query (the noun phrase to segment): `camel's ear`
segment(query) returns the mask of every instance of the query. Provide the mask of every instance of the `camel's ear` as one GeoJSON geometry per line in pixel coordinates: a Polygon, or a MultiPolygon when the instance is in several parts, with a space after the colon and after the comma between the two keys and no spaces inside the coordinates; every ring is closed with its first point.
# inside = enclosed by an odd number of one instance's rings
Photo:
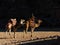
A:
{"type": "Polygon", "coordinates": [[[13,19],[10,20],[13,21],[13,19]]]}

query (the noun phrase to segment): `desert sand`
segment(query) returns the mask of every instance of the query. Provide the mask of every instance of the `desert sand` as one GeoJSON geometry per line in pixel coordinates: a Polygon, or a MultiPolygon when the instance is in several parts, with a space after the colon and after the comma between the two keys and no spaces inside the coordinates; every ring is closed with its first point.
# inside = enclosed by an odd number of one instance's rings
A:
{"type": "MultiPolygon", "coordinates": [[[[20,43],[22,41],[30,40],[31,38],[31,32],[29,32],[26,34],[23,32],[16,32],[15,34],[15,38],[13,38],[14,34],[14,32],[11,32],[11,37],[8,32],[6,35],[6,32],[0,32],[0,45],[18,45],[18,41],[20,43]]],[[[48,31],[50,32],[44,31],[38,31],[33,33],[33,37],[32,38],[34,39],[39,38],[43,38],[52,36],[56,36],[56,35],[60,36],[60,32],[48,31]]]]}

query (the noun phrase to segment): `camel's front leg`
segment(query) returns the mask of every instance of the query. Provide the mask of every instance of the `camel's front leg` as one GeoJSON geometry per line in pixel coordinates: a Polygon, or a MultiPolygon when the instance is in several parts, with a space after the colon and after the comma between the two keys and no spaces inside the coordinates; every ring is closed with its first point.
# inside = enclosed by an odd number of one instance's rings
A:
{"type": "Polygon", "coordinates": [[[14,27],[13,31],[14,29],[14,38],[16,38],[15,34],[16,36],[16,30],[18,29],[14,27]]]}
{"type": "Polygon", "coordinates": [[[36,28],[31,28],[31,37],[33,40],[33,33],[35,29],[36,28]]]}
{"type": "Polygon", "coordinates": [[[27,24],[26,27],[24,31],[23,30],[24,34],[23,32],[23,39],[26,35],[29,27],[27,24]]]}
{"type": "Polygon", "coordinates": [[[14,33],[14,38],[16,38],[15,35],[15,30],[14,33]]]}
{"type": "Polygon", "coordinates": [[[11,34],[11,30],[10,28],[9,33],[9,34],[12,39],[11,34]]]}
{"type": "Polygon", "coordinates": [[[11,28],[9,31],[9,35],[11,35],[11,28]]]}
{"type": "Polygon", "coordinates": [[[6,32],[6,38],[8,34],[8,29],[6,32]]]}
{"type": "Polygon", "coordinates": [[[23,39],[26,35],[29,27],[29,22],[27,21],[26,25],[24,26],[26,26],[24,31],[22,32],[24,32],[23,37],[23,39]]]}
{"type": "Polygon", "coordinates": [[[33,33],[35,28],[31,28],[31,33],[33,33]]]}
{"type": "Polygon", "coordinates": [[[25,32],[27,33],[29,27],[29,23],[28,20],[26,24],[26,28],[25,32]]]}
{"type": "Polygon", "coordinates": [[[25,33],[27,34],[28,28],[30,27],[26,27],[26,29],[25,33]]]}
{"type": "Polygon", "coordinates": [[[11,30],[12,29],[6,31],[6,38],[8,35],[8,31],[11,38],[11,30]]]}

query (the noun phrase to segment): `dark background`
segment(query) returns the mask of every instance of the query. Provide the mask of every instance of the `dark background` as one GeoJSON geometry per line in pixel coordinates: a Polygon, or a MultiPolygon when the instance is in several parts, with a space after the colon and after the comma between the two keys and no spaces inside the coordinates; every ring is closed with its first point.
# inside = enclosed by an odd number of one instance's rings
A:
{"type": "Polygon", "coordinates": [[[46,29],[44,28],[49,29],[59,29],[60,27],[60,0],[0,0],[0,28],[3,29],[4,29],[6,24],[7,24],[7,21],[11,18],[17,18],[18,22],[21,18],[28,19],[30,16],[31,18],[32,13],[39,19],[41,19],[43,21],[40,27],[39,28],[39,29],[43,28],[41,29],[46,29]]]}

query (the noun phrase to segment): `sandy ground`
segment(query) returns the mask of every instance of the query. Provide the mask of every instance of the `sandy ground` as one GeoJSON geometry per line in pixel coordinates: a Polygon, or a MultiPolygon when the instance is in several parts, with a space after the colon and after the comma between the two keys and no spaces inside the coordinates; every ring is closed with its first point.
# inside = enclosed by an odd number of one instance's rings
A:
{"type": "MultiPolygon", "coordinates": [[[[18,43],[19,42],[27,40],[30,40],[31,38],[31,32],[29,32],[26,34],[22,32],[16,32],[15,35],[15,39],[13,38],[14,34],[12,31],[11,36],[10,36],[8,32],[6,35],[6,32],[0,32],[0,45],[17,45],[18,43]]],[[[33,37],[32,38],[34,39],[39,38],[43,38],[51,36],[56,36],[56,35],[60,36],[60,32],[54,32],[52,31],[48,32],[44,31],[46,32],[41,31],[39,32],[35,32],[33,33],[33,37]]]]}

